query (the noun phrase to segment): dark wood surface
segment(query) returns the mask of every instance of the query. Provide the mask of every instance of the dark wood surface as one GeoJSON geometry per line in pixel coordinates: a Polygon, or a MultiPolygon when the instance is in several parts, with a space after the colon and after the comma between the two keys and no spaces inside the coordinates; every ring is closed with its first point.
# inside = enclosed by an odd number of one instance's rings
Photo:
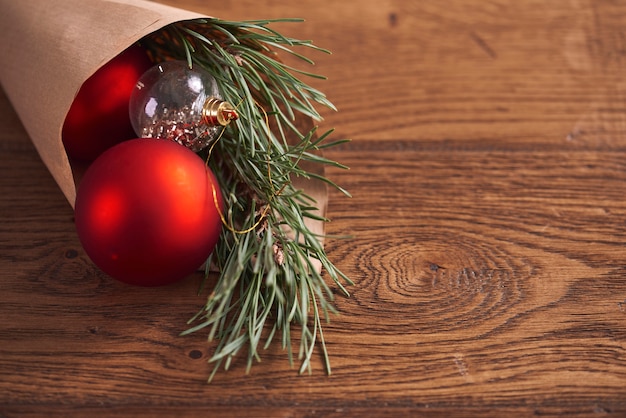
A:
{"type": "Polygon", "coordinates": [[[241,361],[207,385],[211,349],[202,332],[185,337],[177,336],[206,297],[196,295],[199,275],[163,289],[132,288],[112,281],[93,266],[81,248],[74,229],[72,210],[40,159],[3,92],[0,99],[0,417],[35,416],[341,416],[626,416],[626,2],[602,0],[506,1],[304,1],[298,2],[169,0],[170,4],[227,19],[302,17],[308,22],[280,28],[332,50],[334,55],[313,54],[317,71],[330,79],[316,83],[340,109],[339,113],[325,112],[323,126],[354,141],[326,154],[352,167],[349,171],[328,170],[329,176],[354,194],[351,200],[331,191],[327,232],[354,238],[327,241],[328,256],[355,281],[350,298],[337,298],[339,314],[324,328],[334,374],[327,378],[317,355],[312,375],[298,376],[278,346],[271,346],[248,376],[241,361]]]}

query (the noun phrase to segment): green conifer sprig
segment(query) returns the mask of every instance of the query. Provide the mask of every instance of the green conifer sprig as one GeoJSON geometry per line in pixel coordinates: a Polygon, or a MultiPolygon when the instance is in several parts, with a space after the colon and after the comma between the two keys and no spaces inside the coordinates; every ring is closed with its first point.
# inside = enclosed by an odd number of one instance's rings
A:
{"type": "Polygon", "coordinates": [[[190,66],[201,66],[216,79],[224,100],[236,105],[240,118],[228,126],[212,146],[201,153],[218,178],[226,208],[223,217],[226,225],[216,248],[207,263],[207,278],[210,266],[217,267],[218,277],[204,307],[189,322],[190,326],[183,335],[208,328],[208,340],[218,342],[210,361],[215,364],[209,382],[221,367],[228,369],[234,358],[243,351],[247,356],[247,371],[260,357],[260,351],[278,337],[293,363],[292,331],[298,327],[300,372],[310,371],[312,354],[319,341],[329,374],[330,366],[321,323],[334,311],[332,290],[325,281],[323,271],[344,294],[349,295],[343,284],[353,284],[327,257],[322,244],[323,237],[313,233],[305,220],[329,221],[319,214],[318,202],[294,185],[293,178],[300,177],[327,184],[350,196],[346,191],[315,170],[302,168],[316,166],[346,167],[321,155],[319,150],[341,144],[344,140],[328,141],[333,130],[318,134],[315,127],[302,128],[304,119],[319,121],[321,117],[315,106],[336,109],[323,93],[303,82],[300,77],[324,78],[282,63],[277,53],[290,55],[307,64],[314,64],[311,60],[295,50],[305,48],[328,53],[311,42],[286,37],[270,27],[273,23],[302,21],[291,19],[233,22],[216,19],[200,19],[170,25],[141,41],[157,59],[185,59],[190,66]]]}

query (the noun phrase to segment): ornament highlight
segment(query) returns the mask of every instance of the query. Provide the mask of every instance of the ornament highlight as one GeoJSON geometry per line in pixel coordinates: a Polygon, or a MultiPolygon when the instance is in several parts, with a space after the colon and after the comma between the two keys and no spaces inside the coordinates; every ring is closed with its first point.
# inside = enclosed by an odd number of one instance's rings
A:
{"type": "Polygon", "coordinates": [[[191,70],[185,61],[167,61],[152,67],[138,80],[130,98],[129,111],[131,122],[136,134],[140,137],[170,139],[197,152],[208,146],[219,134],[220,128],[239,118],[237,112],[230,103],[223,101],[215,79],[205,70],[196,66],[191,70]]]}
{"type": "Polygon", "coordinates": [[[223,203],[216,178],[201,158],[190,150],[170,141],[143,138],[123,142],[106,151],[91,164],[78,187],[75,208],[75,222],[79,239],[88,256],[103,272],[120,281],[140,286],[158,286],[178,281],[196,271],[206,260],[213,250],[219,238],[222,227],[221,214],[223,203]]]}
{"type": "Polygon", "coordinates": [[[67,114],[62,130],[63,143],[67,153],[72,159],[90,162],[94,160],[105,150],[122,141],[136,138],[128,114],[128,105],[131,93],[139,77],[153,65],[145,50],[138,45],[133,45],[99,69],[82,85],[67,114]]]}

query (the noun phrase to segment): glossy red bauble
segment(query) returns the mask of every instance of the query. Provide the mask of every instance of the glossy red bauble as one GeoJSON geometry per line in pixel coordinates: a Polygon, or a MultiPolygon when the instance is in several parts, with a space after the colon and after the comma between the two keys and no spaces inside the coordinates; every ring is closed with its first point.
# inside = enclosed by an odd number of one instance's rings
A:
{"type": "Polygon", "coordinates": [[[100,269],[115,279],[135,285],[152,286],[167,284],[184,278],[199,268],[211,253],[219,238],[222,222],[217,206],[223,206],[221,194],[215,177],[202,159],[189,149],[171,141],[143,138],[123,142],[106,151],[90,165],[78,187],[75,208],[75,219],[78,236],[87,254],[100,269]]]}
{"type": "Polygon", "coordinates": [[[67,114],[62,131],[63,143],[67,153],[72,159],[90,162],[107,149],[122,141],[130,139],[136,136],[131,125],[128,110],[130,95],[137,81],[144,72],[152,66],[145,50],[138,45],[134,45],[126,50],[103,66],[87,80],[81,87],[67,114]]]}

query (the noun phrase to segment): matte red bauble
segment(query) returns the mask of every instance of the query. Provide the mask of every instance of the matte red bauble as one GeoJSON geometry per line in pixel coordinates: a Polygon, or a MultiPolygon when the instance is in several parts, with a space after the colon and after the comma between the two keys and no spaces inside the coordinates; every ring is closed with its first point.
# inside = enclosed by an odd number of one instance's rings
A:
{"type": "Polygon", "coordinates": [[[82,85],[70,108],[63,127],[62,134],[63,141],[67,154],[73,159],[90,162],[107,149],[120,142],[136,137],[130,122],[128,110],[130,96],[135,84],[142,74],[152,66],[145,50],[135,44],[103,66],[82,85]]]}
{"type": "Polygon", "coordinates": [[[106,151],[90,165],[78,187],[75,208],[75,219],[78,236],[87,254],[101,270],[114,278],[127,283],[145,286],[157,286],[177,281],[191,274],[204,263],[218,241],[222,225],[217,206],[223,206],[221,194],[215,177],[202,159],[192,151],[172,141],[142,138],[123,142],[106,151]]]}

